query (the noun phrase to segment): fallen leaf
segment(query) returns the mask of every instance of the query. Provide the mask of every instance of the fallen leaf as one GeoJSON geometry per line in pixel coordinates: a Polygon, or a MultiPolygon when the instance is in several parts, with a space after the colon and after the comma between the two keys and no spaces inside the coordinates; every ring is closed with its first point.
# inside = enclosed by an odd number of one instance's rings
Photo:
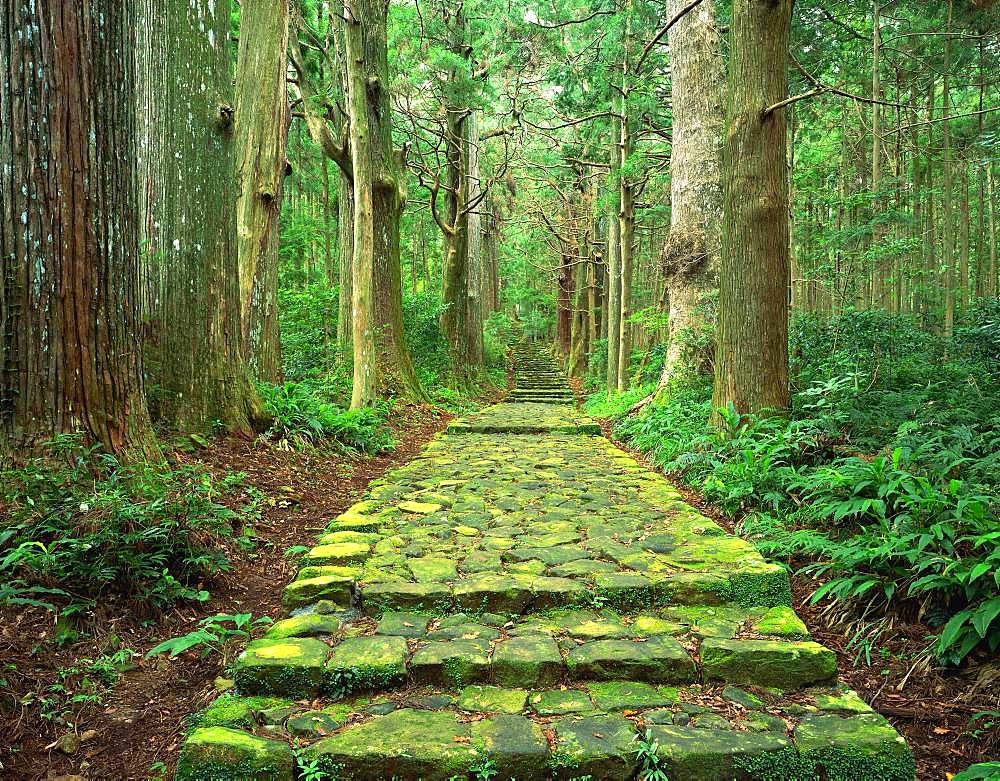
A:
{"type": "Polygon", "coordinates": [[[601,733],[597,732],[593,732],[595,733],[592,733],[593,737],[601,739],[604,739],[605,736],[601,733]]]}
{"type": "Polygon", "coordinates": [[[952,731],[950,729],[942,727],[934,727],[932,731],[934,734],[941,735],[948,734],[952,731]]]}
{"type": "Polygon", "coordinates": [[[454,742],[459,743],[470,743],[470,738],[466,736],[454,736],[453,738],[454,742]]]}

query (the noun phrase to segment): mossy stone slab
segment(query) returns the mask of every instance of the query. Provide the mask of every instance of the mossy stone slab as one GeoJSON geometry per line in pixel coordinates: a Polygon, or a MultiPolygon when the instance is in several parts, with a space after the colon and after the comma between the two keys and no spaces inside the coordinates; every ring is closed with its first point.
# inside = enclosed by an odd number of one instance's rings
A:
{"type": "Polygon", "coordinates": [[[408,653],[407,642],[403,637],[375,635],[375,636],[345,638],[334,648],[327,667],[327,689],[333,696],[342,697],[352,692],[381,690],[403,683],[406,678],[406,660],[408,653]]]}
{"type": "Polygon", "coordinates": [[[730,781],[734,779],[774,779],[782,781],[812,781],[790,740],[777,733],[749,733],[671,725],[650,726],[651,737],[658,742],[662,765],[668,777],[690,781],[730,781]]]}
{"type": "Polygon", "coordinates": [[[591,556],[590,552],[576,545],[558,545],[550,547],[520,547],[512,549],[504,554],[504,559],[510,561],[519,561],[538,560],[543,562],[547,565],[559,565],[581,559],[586,559],[591,556]]]}
{"type": "Polygon", "coordinates": [[[590,716],[586,717],[565,717],[554,724],[557,745],[551,761],[556,778],[562,781],[589,776],[602,781],[626,781],[632,778],[635,767],[634,725],[626,719],[615,716],[590,716]]]}
{"type": "Polygon", "coordinates": [[[234,667],[234,679],[237,690],[243,694],[260,695],[276,695],[295,698],[315,695],[322,689],[324,680],[324,669],[330,649],[324,642],[310,638],[290,638],[286,639],[263,639],[252,642],[238,659],[234,667]]]}
{"type": "Polygon", "coordinates": [[[660,683],[689,683],[695,680],[697,672],[694,662],[681,644],[671,637],[655,636],[644,642],[625,640],[600,640],[587,643],[570,651],[566,661],[570,676],[574,680],[624,680],[660,683]]]}
{"type": "Polygon", "coordinates": [[[811,641],[791,642],[764,640],[732,640],[720,638],[708,638],[701,643],[700,654],[705,680],[717,680],[740,685],[748,685],[792,691],[813,684],[830,681],[836,676],[837,661],[834,653],[820,644],[811,641]]]}
{"type": "Polygon", "coordinates": [[[392,581],[364,585],[361,589],[361,604],[365,615],[380,616],[386,611],[410,611],[443,612],[450,608],[451,600],[451,591],[449,587],[436,583],[415,583],[392,581]]]}
{"type": "Polygon", "coordinates": [[[759,634],[797,640],[810,638],[810,634],[805,624],[798,616],[792,608],[787,606],[779,606],[768,609],[761,618],[752,624],[752,630],[759,634]]]}
{"type": "Polygon", "coordinates": [[[915,776],[915,765],[913,755],[903,739],[885,719],[875,713],[844,718],[828,714],[804,716],[794,730],[794,739],[803,758],[815,774],[831,781],[854,781],[858,779],[877,779],[881,781],[911,781],[915,776]]]}
{"type": "Polygon", "coordinates": [[[662,707],[674,704],[679,702],[679,695],[675,688],[647,684],[631,681],[613,681],[588,684],[587,690],[599,709],[606,712],[662,707]]]}
{"type": "Polygon", "coordinates": [[[336,532],[331,532],[321,535],[317,541],[318,544],[357,543],[366,544],[370,546],[375,544],[382,539],[381,535],[376,533],[352,531],[338,531],[336,532]]]}
{"type": "Polygon", "coordinates": [[[547,687],[556,684],[561,678],[564,671],[562,657],[556,644],[549,636],[526,636],[513,638],[497,643],[493,651],[491,666],[493,680],[500,685],[511,688],[524,687],[547,687]]]}
{"type": "Polygon", "coordinates": [[[303,556],[303,563],[310,565],[329,565],[342,566],[362,562],[368,557],[371,551],[371,546],[365,543],[349,542],[336,542],[338,543],[320,544],[306,552],[303,556]]]}
{"type": "Polygon", "coordinates": [[[679,635],[684,633],[685,629],[682,624],[654,616],[648,615],[638,615],[634,619],[631,625],[629,634],[636,637],[649,637],[655,635],[679,635]]]}
{"type": "Polygon", "coordinates": [[[399,510],[408,513],[420,515],[430,515],[442,509],[443,505],[431,502],[420,502],[411,500],[401,502],[396,505],[399,510]]]}
{"type": "Polygon", "coordinates": [[[446,624],[442,623],[437,629],[431,630],[426,637],[431,640],[484,640],[491,641],[500,638],[500,632],[494,627],[476,623],[446,624]]]}
{"type": "Polygon", "coordinates": [[[339,618],[333,615],[314,613],[306,613],[276,622],[268,630],[264,635],[264,639],[279,639],[297,637],[308,637],[333,635],[337,633],[342,625],[339,618]]]}
{"type": "Polygon", "coordinates": [[[261,738],[246,732],[223,727],[208,727],[194,730],[185,742],[178,763],[175,778],[179,781],[243,781],[250,778],[277,781],[292,781],[295,770],[295,760],[290,746],[283,741],[261,738]]]}
{"type": "Polygon", "coordinates": [[[415,683],[425,685],[433,685],[445,687],[458,687],[473,683],[488,681],[490,674],[489,651],[489,642],[482,640],[452,640],[450,641],[432,641],[421,646],[413,655],[410,661],[410,675],[415,683]]]}
{"type": "Polygon", "coordinates": [[[529,698],[529,705],[539,716],[551,716],[573,714],[587,714],[594,713],[596,709],[587,692],[574,689],[554,689],[534,693],[529,698]]]}
{"type": "Polygon", "coordinates": [[[312,739],[323,737],[341,728],[347,723],[347,719],[337,714],[319,710],[310,710],[295,715],[287,719],[285,726],[288,732],[295,737],[302,737],[312,739]]]}
{"type": "Polygon", "coordinates": [[[562,577],[584,577],[599,573],[616,572],[620,568],[616,564],[609,562],[592,559],[580,559],[567,563],[549,568],[552,575],[562,577]]]}
{"type": "Polygon", "coordinates": [[[354,578],[349,576],[331,574],[297,579],[287,586],[283,593],[283,606],[290,610],[305,606],[321,600],[327,600],[345,608],[351,607],[354,587],[354,578]]]}
{"type": "Polygon", "coordinates": [[[669,575],[656,582],[656,599],[658,604],[694,605],[703,606],[722,605],[727,599],[728,595],[729,581],[722,576],[706,572],[682,572],[669,575]]]}
{"type": "Polygon", "coordinates": [[[527,689],[508,689],[492,686],[471,685],[466,687],[459,693],[458,706],[462,710],[487,713],[514,714],[522,712],[525,708],[528,695],[527,689]]]}
{"type": "Polygon", "coordinates": [[[593,579],[595,595],[606,603],[608,607],[624,612],[634,612],[653,605],[655,592],[653,582],[649,579],[641,575],[629,573],[596,573],[593,579]]]}
{"type": "Polygon", "coordinates": [[[328,776],[343,781],[372,781],[376,779],[420,779],[424,781],[447,781],[453,777],[465,775],[477,757],[477,749],[471,745],[471,726],[459,722],[454,714],[412,709],[399,709],[389,714],[349,728],[313,744],[305,750],[306,758],[315,759],[328,776]]]}
{"type": "Polygon", "coordinates": [[[464,578],[455,583],[453,592],[456,608],[472,612],[495,612],[511,614],[521,614],[531,602],[534,596],[532,591],[525,582],[498,575],[477,575],[464,578]]]}
{"type": "Polygon", "coordinates": [[[377,625],[377,633],[381,635],[388,635],[409,638],[419,638],[426,635],[430,617],[425,614],[392,611],[383,613],[377,625]]]}
{"type": "Polygon", "coordinates": [[[278,697],[240,696],[232,692],[226,692],[217,698],[203,711],[193,718],[193,725],[197,727],[210,727],[219,726],[237,729],[254,729],[258,723],[257,714],[263,710],[290,705],[289,701],[278,697]]]}
{"type": "Polygon", "coordinates": [[[430,556],[406,559],[406,564],[416,581],[420,583],[437,583],[452,580],[457,576],[457,570],[455,562],[447,558],[430,556]]]}
{"type": "Polygon", "coordinates": [[[519,779],[526,781],[537,778],[543,778],[548,768],[549,748],[540,726],[520,715],[500,715],[487,720],[474,722],[471,728],[473,746],[494,761],[499,779],[519,779]]]}

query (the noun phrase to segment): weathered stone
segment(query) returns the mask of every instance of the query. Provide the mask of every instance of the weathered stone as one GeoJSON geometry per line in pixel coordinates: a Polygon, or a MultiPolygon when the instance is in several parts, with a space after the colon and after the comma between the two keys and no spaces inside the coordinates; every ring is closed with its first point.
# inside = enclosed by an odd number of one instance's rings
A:
{"type": "Polygon", "coordinates": [[[492,686],[471,685],[466,687],[459,693],[458,706],[461,710],[490,713],[514,714],[519,713],[525,709],[528,693],[525,689],[508,689],[492,686]]]}
{"type": "Polygon", "coordinates": [[[754,622],[752,628],[757,634],[767,635],[796,640],[809,638],[810,634],[804,622],[797,616],[792,608],[787,606],[778,606],[768,610],[758,621],[754,622]]]}
{"type": "Polygon", "coordinates": [[[453,640],[449,641],[434,641],[424,644],[415,652],[410,661],[410,672],[414,681],[419,684],[428,684],[449,687],[459,687],[467,684],[486,681],[490,677],[489,644],[483,640],[453,640]]]}
{"type": "Polygon", "coordinates": [[[406,563],[414,578],[418,582],[442,582],[454,579],[457,573],[455,562],[448,559],[439,557],[428,556],[426,557],[408,559],[406,563]]]}
{"type": "Polygon", "coordinates": [[[244,653],[240,655],[234,667],[234,680],[240,693],[258,695],[279,695],[289,697],[303,697],[315,695],[322,689],[326,660],[330,650],[327,645],[316,639],[261,639],[250,644],[244,653]]]}
{"type": "Polygon", "coordinates": [[[462,624],[442,626],[429,632],[427,638],[433,640],[484,640],[491,641],[500,638],[500,632],[495,628],[474,623],[462,624]]]}
{"type": "Polygon", "coordinates": [[[789,690],[795,690],[807,685],[829,681],[836,675],[837,664],[834,652],[814,642],[790,642],[759,640],[733,640],[710,638],[701,642],[700,653],[705,680],[719,680],[731,683],[789,690]]]}
{"type": "Polygon", "coordinates": [[[492,659],[492,675],[495,682],[506,687],[543,687],[555,685],[561,677],[563,672],[562,658],[557,646],[551,638],[540,636],[529,636],[509,639],[498,643],[494,649],[492,659]]]}
{"type": "Polygon", "coordinates": [[[587,689],[599,709],[606,712],[613,711],[633,710],[666,706],[679,702],[679,697],[676,689],[662,686],[657,687],[647,684],[628,681],[624,682],[615,681],[589,684],[587,689]]]}
{"type": "Polygon", "coordinates": [[[752,710],[763,708],[766,703],[755,695],[733,686],[726,686],[723,690],[722,695],[723,699],[738,705],[744,708],[752,710]]]}
{"type": "Polygon", "coordinates": [[[725,603],[729,584],[726,578],[711,573],[701,572],[685,572],[669,575],[656,583],[656,597],[659,603],[666,603],[686,605],[719,605],[725,603]]]}
{"type": "Polygon", "coordinates": [[[408,612],[385,612],[378,623],[377,632],[382,635],[390,635],[408,638],[419,638],[426,635],[430,617],[424,614],[408,612]]]}
{"type": "Polygon", "coordinates": [[[534,596],[531,589],[523,582],[507,577],[496,575],[480,575],[468,577],[457,582],[454,587],[454,597],[456,606],[460,609],[472,612],[502,612],[512,614],[521,614],[531,602],[534,596]]]}
{"type": "Polygon", "coordinates": [[[557,746],[552,758],[552,765],[559,780],[590,776],[601,781],[625,781],[632,778],[635,764],[634,739],[635,732],[632,723],[618,716],[592,716],[588,717],[565,717],[554,724],[557,746]]]}
{"type": "Polygon", "coordinates": [[[528,780],[541,777],[546,772],[549,758],[549,747],[540,727],[525,717],[516,715],[501,715],[490,719],[472,723],[472,744],[495,764],[499,778],[528,780]]]}
{"type": "Polygon", "coordinates": [[[693,781],[729,781],[733,779],[779,779],[783,781],[806,781],[810,778],[790,741],[782,735],[771,733],[746,733],[690,727],[662,725],[650,727],[650,736],[658,742],[662,766],[668,777],[693,781]]]}
{"type": "Polygon", "coordinates": [[[373,779],[420,779],[424,781],[447,781],[454,776],[466,773],[476,758],[477,750],[471,743],[471,730],[469,725],[458,722],[454,714],[410,709],[399,709],[387,715],[346,729],[337,734],[319,741],[305,749],[305,757],[315,761],[328,776],[343,781],[369,781],[373,779]]]}
{"type": "Polygon", "coordinates": [[[902,737],[881,717],[874,713],[843,718],[835,715],[806,715],[794,729],[794,738],[800,752],[812,772],[830,781],[852,781],[856,779],[877,779],[881,781],[912,781],[915,775],[914,757],[902,737]]]}
{"type": "Polygon", "coordinates": [[[295,762],[291,747],[285,742],[257,737],[246,732],[222,727],[209,727],[194,730],[185,742],[178,763],[175,778],[181,781],[240,781],[251,778],[279,781],[293,781],[295,762]]]}
{"type": "Polygon", "coordinates": [[[586,692],[573,689],[555,689],[532,694],[529,698],[530,707],[541,716],[565,715],[570,714],[587,714],[595,712],[595,707],[586,692]]]}
{"type": "Polygon", "coordinates": [[[365,585],[361,590],[362,610],[368,615],[380,615],[386,611],[416,611],[441,612],[448,609],[451,602],[451,592],[449,588],[440,584],[430,583],[387,582],[365,585]]]}
{"type": "Polygon", "coordinates": [[[313,739],[325,736],[343,727],[347,722],[347,713],[343,711],[339,712],[332,712],[328,710],[310,710],[298,714],[288,719],[286,723],[286,728],[291,735],[313,739]]]}
{"type": "Polygon", "coordinates": [[[281,639],[285,638],[333,635],[339,631],[342,622],[336,616],[313,613],[307,613],[279,621],[273,624],[263,636],[267,639],[281,639]]]}
{"type": "Polygon", "coordinates": [[[287,586],[283,593],[283,604],[285,608],[291,610],[321,600],[331,601],[344,608],[350,607],[352,603],[354,581],[354,577],[339,575],[324,575],[322,576],[297,579],[287,586]]]}
{"type": "Polygon", "coordinates": [[[654,602],[654,589],[652,581],[640,575],[627,573],[599,573],[594,575],[595,594],[610,607],[625,612],[634,611],[651,606],[654,602]]]}
{"type": "Polygon", "coordinates": [[[587,643],[572,650],[567,657],[567,666],[572,680],[629,680],[662,683],[685,683],[694,681],[697,673],[694,662],[680,643],[671,637],[655,636],[644,642],[624,640],[603,640],[587,643]]]}
{"type": "Polygon", "coordinates": [[[365,543],[347,542],[320,544],[303,554],[303,563],[309,565],[347,565],[364,561],[371,551],[371,546],[365,543]]]}
{"type": "Polygon", "coordinates": [[[376,636],[346,638],[334,648],[327,667],[327,688],[332,696],[343,697],[353,692],[380,690],[402,683],[406,677],[406,659],[408,652],[406,641],[403,637],[374,635],[376,636]]]}

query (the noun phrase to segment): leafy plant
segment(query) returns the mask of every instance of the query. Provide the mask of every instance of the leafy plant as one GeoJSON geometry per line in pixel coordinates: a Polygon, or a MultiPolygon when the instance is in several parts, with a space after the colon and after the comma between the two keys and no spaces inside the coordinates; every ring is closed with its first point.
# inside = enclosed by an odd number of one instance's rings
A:
{"type": "Polygon", "coordinates": [[[251,613],[234,615],[220,614],[202,619],[198,625],[198,629],[184,635],[171,638],[158,644],[147,652],[146,658],[161,654],[169,654],[170,658],[174,658],[180,654],[193,649],[199,649],[202,658],[215,653],[225,656],[225,649],[228,641],[237,638],[249,641],[254,631],[261,629],[272,623],[272,619],[268,617],[253,618],[251,613]]]}
{"type": "Polygon", "coordinates": [[[668,776],[662,766],[662,759],[659,754],[659,743],[652,735],[652,731],[647,729],[643,735],[636,735],[634,739],[636,743],[635,751],[639,765],[638,781],[669,781],[668,776]]]}

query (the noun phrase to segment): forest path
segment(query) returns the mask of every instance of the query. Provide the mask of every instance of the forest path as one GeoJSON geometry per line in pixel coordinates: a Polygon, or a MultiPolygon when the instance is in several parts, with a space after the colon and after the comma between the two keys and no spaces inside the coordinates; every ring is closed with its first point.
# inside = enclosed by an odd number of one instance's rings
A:
{"type": "Polygon", "coordinates": [[[184,748],[177,775],[182,779],[292,778],[297,769],[320,768],[328,779],[501,779],[632,779],[657,766],[671,779],[913,779],[914,765],[909,749],[893,728],[852,692],[836,685],[836,655],[813,641],[791,607],[787,573],[686,504],[673,486],[601,437],[598,425],[575,411],[563,378],[548,356],[524,345],[516,353],[514,400],[455,421],[413,461],[370,486],[369,497],[334,520],[284,594],[291,616],[252,644],[235,666],[236,694],[225,694],[202,713],[184,748]]]}

